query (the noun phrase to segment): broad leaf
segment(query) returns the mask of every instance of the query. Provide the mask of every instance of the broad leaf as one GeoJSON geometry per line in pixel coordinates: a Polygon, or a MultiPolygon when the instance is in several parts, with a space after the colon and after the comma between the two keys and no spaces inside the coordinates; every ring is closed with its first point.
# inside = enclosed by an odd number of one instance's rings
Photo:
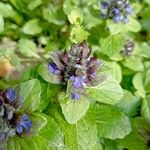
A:
{"type": "Polygon", "coordinates": [[[109,75],[103,82],[96,86],[91,87],[87,87],[87,93],[89,97],[96,101],[101,102],[99,103],[113,104],[117,103],[123,96],[123,92],[121,87],[117,81],[112,77],[109,75]]]}
{"type": "Polygon", "coordinates": [[[19,90],[19,94],[21,102],[21,107],[20,109],[25,111],[27,112],[31,112],[35,111],[38,107],[40,103],[41,95],[41,88],[40,83],[37,79],[33,79],[28,81],[27,81],[20,84],[18,88],[19,90]]]}
{"type": "Polygon", "coordinates": [[[116,36],[111,35],[110,36],[100,40],[100,44],[102,51],[102,53],[106,54],[107,56],[111,57],[118,54],[123,47],[124,41],[123,37],[119,35],[114,35],[116,36]]]}
{"type": "Polygon", "coordinates": [[[71,150],[101,150],[99,149],[95,149],[99,147],[100,149],[100,145],[97,144],[98,139],[97,138],[97,129],[94,116],[94,111],[93,113],[92,108],[91,110],[90,108],[85,117],[84,117],[74,125],[72,125],[66,122],[62,116],[57,112],[59,111],[53,110],[55,117],[59,123],[63,132],[65,137],[65,141],[66,149],[71,150]]]}
{"type": "Polygon", "coordinates": [[[97,105],[96,110],[96,120],[98,131],[99,136],[102,137],[108,138],[110,139],[123,138],[128,134],[130,133],[131,129],[130,121],[128,117],[114,107],[110,105],[97,105]]]}
{"type": "Polygon", "coordinates": [[[74,124],[82,118],[80,117],[83,117],[86,113],[90,105],[90,101],[89,98],[88,100],[86,96],[82,95],[81,94],[81,98],[79,100],[75,100],[77,101],[71,99],[71,95],[69,95],[62,93],[64,94],[60,94],[59,99],[62,110],[63,113],[66,119],[70,124],[74,124]]]}

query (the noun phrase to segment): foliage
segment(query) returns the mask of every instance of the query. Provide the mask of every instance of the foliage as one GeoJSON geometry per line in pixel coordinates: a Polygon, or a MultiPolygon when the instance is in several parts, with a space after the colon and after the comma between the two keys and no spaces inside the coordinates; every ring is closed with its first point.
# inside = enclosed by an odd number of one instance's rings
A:
{"type": "MultiPolygon", "coordinates": [[[[82,0],[78,1],[74,0],[21,0],[1,0],[0,3],[0,110],[0,149],[12,150],[36,150],[38,149],[45,150],[122,150],[126,149],[133,150],[149,150],[150,140],[150,27],[150,4],[149,0],[130,0],[130,6],[132,10],[127,22],[119,17],[119,22],[109,14],[107,18],[101,17],[101,13],[105,10],[101,6],[102,0],[82,0]],[[9,133],[8,139],[2,140],[1,131],[5,129],[7,132],[11,130],[4,127],[4,119],[9,111],[20,115],[27,114],[32,122],[30,132],[24,132],[19,135],[13,127],[13,133],[9,133]],[[14,87],[19,98],[20,105],[16,108],[11,106],[6,102],[5,107],[1,107],[1,100],[2,92],[14,87]],[[70,80],[71,75],[83,77],[93,75],[87,73],[84,69],[89,70],[93,68],[94,76],[96,72],[95,83],[86,84],[81,81],[76,81],[82,88],[73,88],[74,80],[70,80]],[[77,51],[84,53],[85,57],[76,57],[77,51]],[[95,59],[94,65],[90,66],[89,63],[91,58],[95,59]],[[73,68],[81,68],[76,72],[67,70],[73,68]],[[76,46],[73,55],[69,50],[76,46]],[[68,61],[66,55],[70,57],[72,61],[68,61]],[[70,94],[79,94],[72,98],[70,94]],[[98,62],[100,62],[100,67],[96,67],[98,62]],[[83,61],[79,67],[79,61],[83,61]],[[4,111],[2,108],[9,108],[4,111]],[[69,77],[66,77],[66,72],[69,77]]],[[[108,12],[113,13],[114,6],[112,4],[108,12]]],[[[20,124],[24,121],[19,116],[20,124]]],[[[121,13],[126,14],[121,7],[121,13]]]]}

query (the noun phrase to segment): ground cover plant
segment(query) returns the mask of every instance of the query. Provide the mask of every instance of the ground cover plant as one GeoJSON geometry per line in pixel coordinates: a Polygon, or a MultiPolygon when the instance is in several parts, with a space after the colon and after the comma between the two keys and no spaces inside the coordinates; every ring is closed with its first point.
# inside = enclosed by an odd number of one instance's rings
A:
{"type": "Polygon", "coordinates": [[[77,0],[1,0],[0,3],[0,150],[101,150],[150,150],[150,12],[150,0],[77,0]]]}

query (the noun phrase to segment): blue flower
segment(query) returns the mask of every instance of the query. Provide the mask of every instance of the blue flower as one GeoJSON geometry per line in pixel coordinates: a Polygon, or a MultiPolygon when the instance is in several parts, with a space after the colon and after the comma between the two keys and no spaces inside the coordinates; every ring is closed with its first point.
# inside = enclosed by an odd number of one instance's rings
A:
{"type": "Polygon", "coordinates": [[[121,15],[116,15],[118,16],[114,16],[113,19],[116,23],[118,23],[122,21],[124,17],[121,15]]]}
{"type": "Polygon", "coordinates": [[[14,89],[10,88],[11,89],[7,89],[6,94],[6,98],[10,101],[8,102],[13,102],[16,98],[16,91],[14,89]]]}
{"type": "Polygon", "coordinates": [[[118,8],[114,8],[113,11],[114,14],[116,15],[120,14],[120,10],[118,8]]]}
{"type": "Polygon", "coordinates": [[[82,76],[78,76],[74,77],[76,76],[71,76],[70,79],[72,82],[73,87],[78,89],[83,87],[84,79],[82,76]]]}
{"type": "Polygon", "coordinates": [[[127,14],[131,14],[132,13],[132,9],[129,5],[125,7],[125,10],[127,14]]]}
{"type": "Polygon", "coordinates": [[[109,6],[108,2],[107,2],[103,1],[105,2],[101,2],[101,8],[103,9],[107,9],[109,6]]]}
{"type": "Polygon", "coordinates": [[[17,133],[21,134],[22,132],[23,134],[23,129],[24,129],[28,131],[29,131],[32,125],[32,121],[30,120],[29,119],[27,114],[24,114],[22,117],[21,121],[19,122],[16,129],[17,133]]]}
{"type": "Polygon", "coordinates": [[[51,73],[56,74],[60,73],[60,71],[55,63],[49,63],[48,65],[48,69],[51,73]]]}
{"type": "Polygon", "coordinates": [[[80,95],[78,93],[74,92],[73,94],[72,92],[71,98],[74,100],[79,100],[80,99],[80,95]]]}
{"type": "Polygon", "coordinates": [[[0,132],[0,141],[3,141],[4,140],[6,136],[4,132],[0,132]]]}

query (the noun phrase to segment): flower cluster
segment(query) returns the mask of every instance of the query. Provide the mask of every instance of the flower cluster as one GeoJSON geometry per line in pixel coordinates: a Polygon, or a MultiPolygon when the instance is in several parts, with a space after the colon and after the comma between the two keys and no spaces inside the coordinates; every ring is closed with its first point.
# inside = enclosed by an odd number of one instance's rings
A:
{"type": "Polygon", "coordinates": [[[66,84],[69,83],[70,83],[71,87],[70,91],[71,97],[74,100],[79,100],[82,93],[83,95],[85,91],[84,88],[86,86],[92,86],[96,84],[96,73],[101,64],[101,62],[94,57],[91,53],[91,48],[89,48],[86,42],[83,42],[79,44],[73,44],[71,48],[68,52],[64,51],[66,52],[57,51],[59,52],[54,52],[50,55],[52,56],[51,59],[52,59],[48,64],[48,69],[50,73],[54,74],[58,77],[60,78],[61,82],[66,84]]]}
{"type": "Polygon", "coordinates": [[[0,142],[4,142],[7,141],[8,138],[11,137],[15,136],[16,134],[20,134],[26,131],[29,131],[32,125],[32,122],[29,120],[27,115],[25,113],[23,116],[17,112],[17,108],[19,107],[19,96],[17,94],[16,90],[12,88],[2,91],[0,91],[0,142]]]}
{"type": "Polygon", "coordinates": [[[121,55],[126,56],[130,56],[132,53],[135,47],[135,43],[132,41],[127,40],[125,44],[124,45],[123,49],[121,51],[121,55]]]}
{"type": "Polygon", "coordinates": [[[101,2],[101,14],[103,18],[109,18],[111,19],[116,23],[122,22],[127,23],[129,21],[128,16],[130,16],[132,12],[132,9],[130,5],[129,0],[109,0],[101,2]]]}

